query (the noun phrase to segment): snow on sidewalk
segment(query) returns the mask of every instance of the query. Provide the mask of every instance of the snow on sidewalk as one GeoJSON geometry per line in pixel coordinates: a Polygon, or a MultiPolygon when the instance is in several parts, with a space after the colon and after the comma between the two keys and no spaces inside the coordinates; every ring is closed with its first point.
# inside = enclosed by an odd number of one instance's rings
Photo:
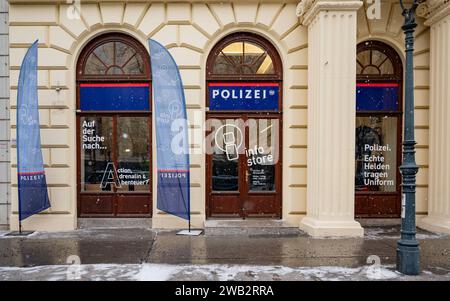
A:
{"type": "Polygon", "coordinates": [[[393,266],[366,266],[358,268],[330,267],[296,268],[279,266],[222,265],[174,265],[160,264],[124,265],[96,264],[95,265],[49,266],[22,268],[0,267],[0,281],[17,280],[29,280],[62,281],[66,280],[119,281],[127,280],[140,281],[165,281],[176,280],[187,281],[192,280],[205,281],[209,280],[228,281],[232,280],[241,281],[303,280],[310,281],[319,280],[323,281],[360,280],[450,280],[450,273],[443,275],[435,275],[430,272],[423,272],[421,276],[413,277],[405,276],[395,272],[393,266]]]}

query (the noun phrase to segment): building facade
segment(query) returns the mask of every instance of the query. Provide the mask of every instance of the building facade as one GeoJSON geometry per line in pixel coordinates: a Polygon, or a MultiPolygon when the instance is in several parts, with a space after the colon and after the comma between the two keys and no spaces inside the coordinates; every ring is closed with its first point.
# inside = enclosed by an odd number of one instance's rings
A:
{"type": "Polygon", "coordinates": [[[7,1],[0,1],[0,229],[4,228],[8,228],[9,224],[10,206],[11,208],[10,199],[10,154],[9,156],[10,144],[9,105],[9,65],[8,18],[8,5],[7,1]]]}
{"type": "MultiPolygon", "coordinates": [[[[9,28],[10,41],[11,172],[16,173],[14,140],[18,73],[26,49],[39,38],[39,101],[42,145],[52,208],[23,222],[25,228],[52,231],[76,229],[85,218],[142,218],[150,220],[153,228],[183,228],[186,222],[156,209],[156,144],[150,87],[152,81],[147,39],[154,39],[168,48],[179,66],[183,81],[189,119],[191,174],[191,212],[193,227],[204,228],[207,220],[260,218],[277,220],[299,227],[313,236],[362,236],[364,230],[355,218],[399,218],[401,214],[400,167],[403,120],[404,36],[401,28],[403,20],[398,1],[382,0],[379,7],[368,1],[344,0],[258,1],[75,1],[41,1],[11,0],[9,28]],[[106,86],[132,89],[132,93],[111,95],[93,101],[92,90],[106,86]],[[113,177],[147,179],[141,183],[131,182],[116,186],[102,183],[109,166],[113,166],[113,177]],[[140,106],[130,99],[130,94],[145,100],[140,106]],[[244,123],[244,132],[234,125],[244,123]]],[[[420,226],[429,230],[450,232],[449,163],[444,159],[450,155],[448,107],[450,15],[450,1],[436,0],[421,4],[416,32],[415,65],[415,120],[418,173],[416,210],[420,226]]],[[[11,228],[17,229],[17,182],[13,176],[11,185],[12,199],[11,228]]]]}

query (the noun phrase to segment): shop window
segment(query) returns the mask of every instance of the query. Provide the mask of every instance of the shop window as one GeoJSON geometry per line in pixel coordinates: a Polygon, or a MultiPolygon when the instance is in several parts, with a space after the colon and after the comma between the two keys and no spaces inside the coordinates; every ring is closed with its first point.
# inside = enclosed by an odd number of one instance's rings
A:
{"type": "Polygon", "coordinates": [[[282,71],[281,60],[274,46],[262,37],[249,33],[237,33],[226,37],[213,48],[207,62],[207,147],[211,146],[211,153],[207,153],[207,217],[238,217],[242,218],[261,217],[281,218],[281,138],[282,104],[282,71]]]}
{"type": "Polygon", "coordinates": [[[146,48],[134,39],[124,34],[115,33],[101,36],[90,42],[81,53],[77,71],[77,94],[78,146],[79,150],[78,163],[78,216],[83,217],[146,217],[151,215],[151,92],[150,61],[146,48]]]}
{"type": "Polygon", "coordinates": [[[400,179],[399,168],[401,160],[402,96],[402,64],[399,56],[389,45],[376,41],[363,42],[358,46],[357,65],[356,133],[355,166],[356,215],[360,217],[398,217],[400,213],[400,179]]]}

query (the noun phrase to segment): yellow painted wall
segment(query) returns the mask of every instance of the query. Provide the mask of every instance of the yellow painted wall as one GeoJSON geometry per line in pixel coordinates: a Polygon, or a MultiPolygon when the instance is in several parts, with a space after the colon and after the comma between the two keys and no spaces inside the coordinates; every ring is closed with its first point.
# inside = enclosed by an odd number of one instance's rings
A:
{"type": "MultiPolygon", "coordinates": [[[[238,31],[248,31],[257,33],[272,41],[282,58],[284,71],[283,92],[283,220],[296,226],[306,213],[307,123],[308,102],[307,97],[307,28],[301,25],[295,13],[298,1],[214,1],[180,3],[172,1],[161,2],[147,1],[90,1],[80,6],[81,19],[70,19],[69,6],[63,1],[50,2],[13,0],[10,11],[11,103],[11,117],[15,116],[18,76],[20,65],[27,48],[39,37],[39,106],[43,151],[52,207],[46,213],[29,218],[24,224],[26,228],[54,231],[76,229],[76,179],[75,64],[82,48],[93,38],[103,33],[116,31],[130,34],[147,47],[147,39],[152,38],[158,40],[169,49],[179,66],[184,83],[189,117],[193,125],[192,135],[204,120],[205,100],[205,63],[210,50],[223,36],[238,31]]],[[[421,24],[417,31],[416,64],[416,125],[418,145],[417,160],[420,166],[417,211],[422,215],[427,209],[429,57],[429,30],[421,24]]],[[[383,13],[391,16],[380,21],[367,20],[363,9],[359,10],[358,25],[358,40],[379,39],[392,44],[402,53],[403,36],[400,31],[401,21],[394,1],[383,1],[383,13]]],[[[205,219],[205,156],[198,153],[191,156],[192,170],[192,185],[191,189],[193,220],[194,227],[202,227],[205,219]]],[[[154,198],[153,226],[157,228],[184,227],[185,221],[158,212],[154,198]]],[[[12,195],[13,209],[12,228],[17,228],[17,180],[13,177],[12,195]]],[[[15,118],[11,118],[11,137],[15,139],[15,118]]],[[[16,173],[16,159],[13,155],[12,175],[16,173]]]]}

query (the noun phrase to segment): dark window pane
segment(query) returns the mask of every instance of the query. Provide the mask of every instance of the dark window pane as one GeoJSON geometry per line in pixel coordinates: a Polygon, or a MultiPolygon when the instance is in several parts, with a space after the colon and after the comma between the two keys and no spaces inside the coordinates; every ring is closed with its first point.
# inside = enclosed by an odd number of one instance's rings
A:
{"type": "Polygon", "coordinates": [[[112,145],[112,117],[81,117],[80,125],[81,139],[81,190],[87,192],[92,192],[113,191],[113,186],[116,180],[115,175],[115,167],[113,162],[112,145]]]}
{"type": "Polygon", "coordinates": [[[390,75],[394,74],[394,67],[392,62],[386,54],[377,50],[373,49],[371,50],[367,50],[359,52],[357,56],[357,74],[362,75],[390,75]]]}
{"type": "Polygon", "coordinates": [[[150,190],[150,148],[149,125],[149,119],[146,117],[119,117],[118,120],[118,166],[118,176],[121,184],[118,191],[137,192],[150,190]]]}
{"type": "Polygon", "coordinates": [[[88,75],[101,75],[105,74],[107,70],[107,66],[100,61],[94,54],[91,54],[88,59],[86,65],[85,71],[83,72],[88,75]]]}
{"type": "Polygon", "coordinates": [[[120,42],[116,42],[116,65],[120,66],[124,66],[136,53],[136,51],[131,47],[125,44],[120,42]]]}
{"type": "Polygon", "coordinates": [[[84,74],[89,75],[139,75],[144,74],[144,61],[140,54],[132,47],[122,42],[108,42],[97,47],[89,57],[85,66],[84,74]]]}
{"type": "Polygon", "coordinates": [[[238,169],[239,155],[239,149],[242,145],[243,138],[238,129],[232,125],[236,125],[235,120],[232,119],[228,120],[221,120],[215,127],[215,137],[212,142],[214,152],[212,156],[212,189],[215,191],[238,191],[239,187],[238,169]]]}
{"type": "Polygon", "coordinates": [[[124,73],[121,68],[116,66],[111,66],[113,67],[110,67],[107,73],[109,75],[119,75],[124,73]]]}
{"type": "Polygon", "coordinates": [[[114,51],[114,44],[115,43],[112,42],[101,45],[94,50],[95,55],[102,61],[105,65],[110,66],[114,64],[114,60],[115,56],[114,51]]]}
{"type": "Polygon", "coordinates": [[[138,55],[136,55],[130,60],[126,64],[123,68],[125,74],[143,74],[144,72],[144,63],[142,57],[138,55]]]}
{"type": "Polygon", "coordinates": [[[275,170],[275,166],[279,159],[278,152],[279,139],[278,135],[279,131],[279,122],[275,119],[251,119],[248,121],[249,137],[249,147],[247,151],[247,166],[249,171],[248,175],[249,191],[276,191],[275,181],[276,179],[275,170]]]}

